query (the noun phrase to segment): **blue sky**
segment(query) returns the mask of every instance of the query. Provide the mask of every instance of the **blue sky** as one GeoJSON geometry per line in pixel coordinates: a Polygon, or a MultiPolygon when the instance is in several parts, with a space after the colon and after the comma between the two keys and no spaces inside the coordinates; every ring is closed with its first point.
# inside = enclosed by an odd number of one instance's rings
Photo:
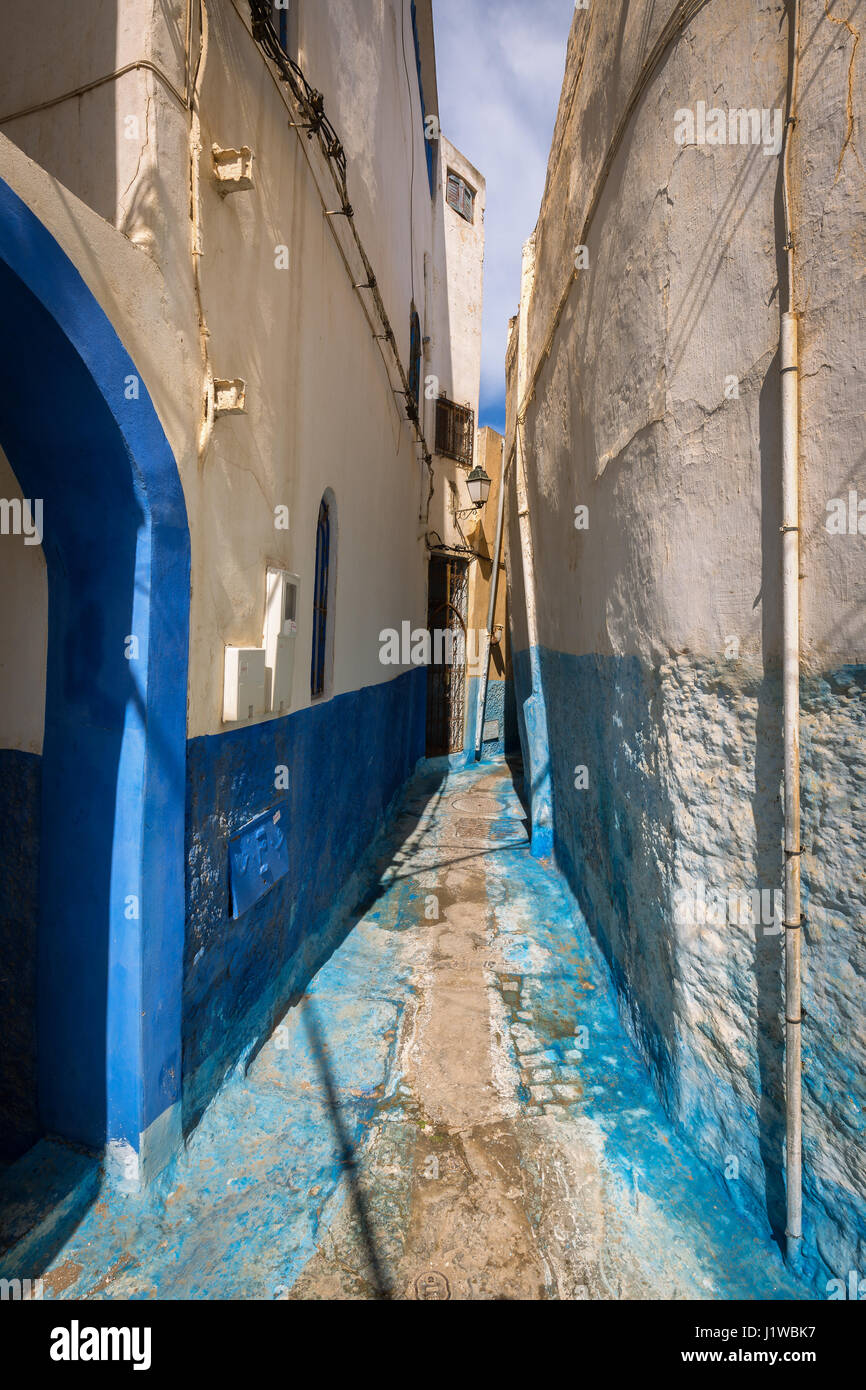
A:
{"type": "Polygon", "coordinates": [[[486,177],[487,193],[482,376],[479,422],[504,431],[504,363],[508,320],[518,307],[522,244],[531,233],[537,219],[564,69],[567,38],[574,12],[573,0],[433,0],[440,120],[444,133],[486,177]]]}

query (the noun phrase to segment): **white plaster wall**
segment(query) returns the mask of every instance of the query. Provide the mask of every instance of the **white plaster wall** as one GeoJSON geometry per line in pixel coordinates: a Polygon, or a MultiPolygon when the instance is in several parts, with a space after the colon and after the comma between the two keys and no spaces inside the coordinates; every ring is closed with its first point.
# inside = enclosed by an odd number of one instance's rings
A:
{"type": "Polygon", "coordinates": [[[65,0],[47,0],[36,9],[25,0],[7,0],[3,8],[3,43],[0,47],[0,130],[70,191],[131,238],[152,249],[165,226],[170,180],[161,181],[156,141],[160,115],[167,104],[179,108],[185,85],[183,50],[187,0],[83,0],[71,7],[65,0]],[[100,80],[140,62],[153,65],[133,67],[110,82],[100,80]]]}
{"type": "MultiPolygon", "coordinates": [[[[537,262],[525,344],[536,393],[527,403],[526,440],[541,644],[559,655],[544,665],[558,833],[589,919],[605,934],[624,981],[623,1006],[666,1100],[721,1174],[730,1154],[741,1164],[730,1195],[778,1222],[783,1142],[781,936],[749,928],[678,921],[675,892],[699,882],[723,891],[781,886],[780,522],[778,160],[751,146],[677,146],[673,115],[685,106],[784,108],[788,51],[783,10],[737,1],[704,7],[666,54],[640,97],[605,179],[601,168],[647,56],[674,5],[610,4],[605,15],[576,12],[536,241],[537,262]],[[588,764],[591,791],[575,792],[570,769],[588,764]],[[589,267],[571,278],[577,244],[589,249],[589,267]],[[574,508],[589,506],[589,530],[575,530],[574,508]]],[[[861,771],[866,610],[866,536],[829,534],[826,502],[866,488],[863,449],[866,312],[863,217],[866,182],[858,143],[865,77],[854,8],[803,0],[799,112],[791,159],[801,386],[802,755],[804,912],[804,1176],[807,1237],[832,1272],[862,1260],[863,981],[866,975],[861,771]]],[[[510,343],[509,442],[518,408],[510,343]]]]}
{"type": "MultiPolygon", "coordinates": [[[[114,155],[94,170],[74,124],[92,94],[11,124],[17,146],[0,140],[0,171],[54,232],[94,291],[141,370],[179,464],[193,544],[189,735],[220,731],[224,644],[261,644],[266,566],[284,566],[302,578],[292,708],[308,704],[316,515],[325,488],[334,490],[339,516],[333,694],[390,679],[398,670],[379,664],[380,630],[424,621],[426,580],[425,518],[419,513],[427,490],[419,449],[379,350],[352,281],[364,278],[344,227],[322,215],[337,203],[326,169],[306,138],[288,129],[290,113],[248,28],[248,7],[237,0],[208,0],[209,51],[201,82],[201,291],[211,372],[247,382],[247,414],[218,419],[203,464],[196,451],[203,383],[190,245],[189,114],[157,75],[145,70],[99,88],[91,97],[108,103],[98,123],[112,132],[114,155]],[[212,182],[211,143],[254,149],[254,189],[222,199],[212,182]],[[137,117],[142,135],[133,155],[124,134],[126,116],[137,117]],[[290,269],[275,269],[275,247],[289,247],[290,269]],[[290,531],[274,527],[277,506],[289,507],[290,531]],[[44,160],[44,172],[20,151],[44,160]]],[[[423,312],[424,256],[436,258],[410,10],[397,0],[306,3],[299,6],[299,57],[346,146],[350,197],[406,366],[411,298],[423,312]]],[[[186,8],[181,0],[128,0],[115,11],[103,0],[88,0],[75,14],[55,8],[50,69],[59,91],[92,80],[104,66],[87,56],[99,33],[108,67],[145,56],[183,93],[186,8]]],[[[11,73],[34,48],[24,6],[13,7],[5,63],[11,73]]],[[[55,89],[42,71],[13,92],[15,109],[55,89]]],[[[429,6],[419,6],[420,30],[429,34],[429,6]]],[[[424,91],[428,111],[437,109],[435,89],[424,91]]],[[[197,53],[199,28],[193,17],[192,48],[197,53]]]]}
{"type": "MultiPolygon", "coordinates": [[[[336,235],[359,282],[365,277],[345,230],[322,215],[339,204],[330,177],[304,137],[287,130],[287,108],[232,4],[211,6],[211,47],[202,90],[203,144],[248,145],[255,151],[255,189],[222,199],[207,177],[203,182],[202,292],[214,373],[247,381],[247,415],[218,420],[203,472],[195,478],[191,734],[219,728],[223,643],[257,645],[261,640],[266,566],[286,567],[302,578],[292,707],[308,704],[316,520],[323,491],[333,489],[339,517],[334,644],[333,694],[380,682],[397,672],[379,663],[380,630],[423,621],[425,574],[417,519],[422,487],[418,448],[371,329],[334,241],[336,235]],[[274,508],[289,507],[290,531],[275,529],[274,508]],[[289,247],[290,270],[275,270],[275,247],[289,247]]],[[[424,253],[431,249],[432,223],[411,26],[407,16],[407,90],[396,2],[380,5],[301,6],[298,53],[311,82],[325,93],[327,111],[346,146],[349,190],[358,228],[378,279],[404,364],[408,364],[410,301],[422,301],[424,253]],[[410,94],[413,114],[411,146],[407,136],[410,94]],[[414,192],[410,195],[412,154],[415,160],[414,192]]]]}
{"type": "Polygon", "coordinates": [[[435,224],[436,256],[433,271],[434,316],[431,331],[430,357],[442,387],[451,399],[477,410],[480,387],[481,350],[481,324],[483,304],[483,273],[485,234],[486,186],[484,178],[443,134],[440,139],[437,173],[435,224]],[[469,223],[446,203],[447,176],[450,171],[459,174],[476,192],[473,222],[469,223]]]}
{"type": "MultiPolygon", "coordinates": [[[[431,266],[431,320],[424,372],[437,378],[439,388],[425,404],[428,439],[435,444],[435,396],[443,390],[449,399],[473,409],[477,428],[480,390],[486,190],[484,177],[444,135],[440,136],[436,178],[434,256],[431,266]],[[451,171],[461,176],[475,191],[473,223],[468,222],[446,203],[447,174],[451,171]]],[[[456,519],[456,512],[471,505],[465,484],[466,467],[436,454],[434,461],[435,477],[431,511],[432,525],[447,546],[465,544],[472,519],[456,519]]],[[[474,462],[478,462],[477,431],[474,462]]]]}
{"type": "MultiPolygon", "coordinates": [[[[486,629],[495,550],[499,497],[502,475],[503,437],[491,427],[485,426],[478,431],[478,462],[484,467],[491,479],[491,487],[487,503],[477,516],[477,521],[470,517],[467,532],[474,549],[486,559],[473,565],[470,574],[469,597],[469,625],[480,632],[486,629]]],[[[499,576],[497,580],[497,595],[494,625],[502,627],[503,632],[490,669],[490,679],[501,679],[505,671],[505,661],[508,645],[505,633],[507,622],[507,587],[505,569],[507,562],[508,538],[504,528],[502,546],[499,561],[499,576]]]]}
{"type": "MultiPolygon", "coordinates": [[[[0,748],[41,754],[44,723],[48,606],[45,557],[40,544],[25,544],[23,535],[0,535],[0,723],[0,748]]],[[[22,499],[21,489],[5,454],[0,448],[0,499],[22,499]]]]}
{"type": "MultiPolygon", "coordinates": [[[[541,574],[565,564],[579,577],[580,605],[542,607],[542,641],[560,651],[636,652],[650,660],[669,647],[718,656],[728,634],[738,634],[743,653],[778,652],[777,634],[761,618],[778,598],[776,574],[762,574],[762,541],[772,537],[773,480],[760,465],[778,446],[778,381],[775,371],[779,317],[775,198],[778,161],[749,146],[677,146],[673,138],[675,109],[704,99],[719,106],[784,107],[787,52],[777,10],[737,4],[704,8],[663,62],[642,98],[603,190],[588,232],[590,264],[570,290],[550,358],[543,362],[527,424],[535,440],[536,515],[545,532],[541,574]],[[574,531],[574,505],[592,507],[590,531],[574,531]],[[727,375],[739,377],[739,399],[725,400],[727,375]]],[[[857,102],[865,79],[853,52],[856,33],[827,17],[817,0],[803,3],[800,121],[792,152],[802,376],[803,653],[807,668],[866,656],[866,623],[856,597],[866,578],[866,540],[827,535],[826,502],[853,487],[863,458],[862,379],[866,364],[862,214],[866,179],[857,159],[857,102]],[[853,85],[853,126],[846,115],[849,76],[853,85]]],[[[673,7],[612,6],[606,24],[591,24],[577,12],[537,233],[538,261],[529,320],[529,368],[542,358],[613,134],[646,54],[673,7]]]]}

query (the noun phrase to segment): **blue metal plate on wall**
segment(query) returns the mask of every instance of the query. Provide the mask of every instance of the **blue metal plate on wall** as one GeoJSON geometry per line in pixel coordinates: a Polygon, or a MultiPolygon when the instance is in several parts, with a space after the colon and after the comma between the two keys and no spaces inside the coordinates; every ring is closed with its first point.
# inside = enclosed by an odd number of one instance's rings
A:
{"type": "Polygon", "coordinates": [[[258,816],[229,839],[229,873],[232,917],[237,918],[268,892],[271,887],[288,872],[288,845],[280,823],[286,807],[279,805],[258,816]]]}

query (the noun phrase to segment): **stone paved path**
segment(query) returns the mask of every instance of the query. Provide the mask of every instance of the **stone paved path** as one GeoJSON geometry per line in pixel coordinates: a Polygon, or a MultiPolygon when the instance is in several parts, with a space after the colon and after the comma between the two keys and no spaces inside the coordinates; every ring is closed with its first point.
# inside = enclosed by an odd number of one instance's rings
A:
{"type": "Polygon", "coordinates": [[[729,1198],[667,1123],[617,1015],[580,913],[556,871],[529,855],[523,813],[506,767],[492,764],[453,773],[430,764],[414,780],[378,853],[374,886],[350,934],[257,1056],[226,1085],[175,1164],[144,1198],[103,1191],[45,1271],[45,1296],[343,1299],[480,1299],[787,1298],[808,1296],[790,1282],[775,1246],[737,1214],[729,1198]]]}

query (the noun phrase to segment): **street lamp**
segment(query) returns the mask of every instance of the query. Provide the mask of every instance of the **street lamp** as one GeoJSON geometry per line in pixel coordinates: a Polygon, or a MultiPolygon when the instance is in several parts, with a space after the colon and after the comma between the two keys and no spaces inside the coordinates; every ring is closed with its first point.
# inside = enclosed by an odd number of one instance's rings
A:
{"type": "Polygon", "coordinates": [[[479,465],[470,472],[467,478],[467,487],[472,503],[476,509],[482,508],[487,503],[491,485],[491,479],[484,469],[479,465]]]}

